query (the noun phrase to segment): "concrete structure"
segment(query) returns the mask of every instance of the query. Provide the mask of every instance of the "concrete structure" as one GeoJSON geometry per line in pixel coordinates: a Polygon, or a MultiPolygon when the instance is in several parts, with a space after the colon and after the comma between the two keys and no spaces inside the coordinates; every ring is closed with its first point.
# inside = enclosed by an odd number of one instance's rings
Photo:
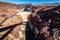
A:
{"type": "Polygon", "coordinates": [[[27,20],[28,22],[28,17],[31,13],[31,10],[30,12],[29,8],[26,7],[21,10],[16,10],[18,11],[17,15],[20,15],[22,17],[23,21],[24,22],[26,22],[26,23],[24,23],[22,24],[26,24],[24,25],[22,25],[20,33],[20,38],[25,38],[25,30],[26,26],[27,20]]]}

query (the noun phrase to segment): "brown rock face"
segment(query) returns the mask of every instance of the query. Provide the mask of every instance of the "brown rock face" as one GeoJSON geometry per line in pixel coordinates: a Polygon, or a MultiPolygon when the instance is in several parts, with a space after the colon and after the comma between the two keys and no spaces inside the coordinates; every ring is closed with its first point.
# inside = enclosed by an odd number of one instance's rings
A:
{"type": "MultiPolygon", "coordinates": [[[[19,33],[21,29],[21,26],[20,23],[22,23],[22,19],[21,16],[17,16],[16,14],[15,16],[12,17],[7,19],[4,23],[2,23],[2,26],[0,26],[0,29],[1,31],[0,31],[0,40],[20,40],[19,34],[20,35],[19,33]]],[[[1,23],[6,17],[0,17],[1,23]]],[[[9,15],[10,16],[10,15],[9,15]]],[[[8,17],[8,16],[7,17],[8,17]]]]}

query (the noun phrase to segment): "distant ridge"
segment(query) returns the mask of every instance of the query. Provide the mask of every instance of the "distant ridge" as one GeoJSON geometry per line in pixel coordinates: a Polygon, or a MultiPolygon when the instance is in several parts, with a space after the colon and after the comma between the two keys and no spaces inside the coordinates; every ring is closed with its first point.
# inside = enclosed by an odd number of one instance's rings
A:
{"type": "Polygon", "coordinates": [[[4,12],[8,13],[12,13],[17,11],[15,10],[20,10],[26,6],[29,6],[29,8],[34,7],[35,7],[35,8],[37,12],[39,8],[40,9],[45,8],[45,10],[48,10],[54,7],[58,7],[56,6],[60,5],[60,3],[49,3],[37,4],[31,4],[33,3],[25,4],[14,4],[6,2],[1,2],[0,0],[0,13],[6,13],[4,12]]]}

